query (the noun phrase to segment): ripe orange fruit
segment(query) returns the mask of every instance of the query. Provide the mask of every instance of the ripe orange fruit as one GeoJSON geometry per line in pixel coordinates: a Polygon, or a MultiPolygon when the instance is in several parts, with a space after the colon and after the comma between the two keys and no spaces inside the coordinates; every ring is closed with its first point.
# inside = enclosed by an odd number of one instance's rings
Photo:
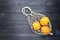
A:
{"type": "Polygon", "coordinates": [[[50,33],[50,28],[47,26],[42,26],[41,29],[42,34],[45,34],[46,35],[50,33]]]}
{"type": "Polygon", "coordinates": [[[40,20],[40,24],[43,25],[47,25],[49,22],[49,18],[45,16],[46,17],[42,17],[40,20]]]}
{"type": "Polygon", "coordinates": [[[40,28],[40,23],[37,21],[36,21],[32,23],[32,26],[34,30],[39,30],[40,28]]]}

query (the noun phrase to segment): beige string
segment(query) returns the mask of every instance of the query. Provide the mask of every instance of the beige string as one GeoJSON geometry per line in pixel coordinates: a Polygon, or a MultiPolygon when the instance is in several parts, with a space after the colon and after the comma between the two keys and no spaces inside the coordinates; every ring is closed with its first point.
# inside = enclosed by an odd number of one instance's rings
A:
{"type": "MultiPolygon", "coordinates": [[[[37,34],[41,34],[44,35],[46,35],[41,33],[41,32],[34,31],[32,27],[32,21],[33,23],[36,18],[34,17],[42,18],[40,17],[46,16],[40,13],[36,13],[32,11],[30,7],[26,6],[22,8],[22,12],[26,17],[27,15],[27,19],[30,25],[33,32],[37,34]],[[30,10],[32,12],[29,14],[25,13],[26,9],[25,11],[26,8],[30,10]]],[[[50,20],[49,23],[50,31],[52,31],[52,28],[50,20]]],[[[54,34],[50,32],[49,34],[52,35],[54,34]]]]}

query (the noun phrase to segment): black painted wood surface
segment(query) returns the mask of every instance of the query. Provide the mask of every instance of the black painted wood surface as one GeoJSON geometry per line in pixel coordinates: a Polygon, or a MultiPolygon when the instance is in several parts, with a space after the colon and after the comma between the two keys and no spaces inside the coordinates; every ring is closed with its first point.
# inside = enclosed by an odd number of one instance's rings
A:
{"type": "Polygon", "coordinates": [[[0,0],[0,40],[59,40],[60,38],[59,39],[60,35],[59,37],[60,33],[60,1],[58,0],[0,0]],[[24,6],[30,6],[33,11],[36,12],[41,13],[48,16],[50,18],[52,25],[52,32],[55,34],[52,36],[48,35],[50,36],[45,36],[34,34],[31,30],[26,17],[27,16],[23,15],[21,11],[24,6]]]}

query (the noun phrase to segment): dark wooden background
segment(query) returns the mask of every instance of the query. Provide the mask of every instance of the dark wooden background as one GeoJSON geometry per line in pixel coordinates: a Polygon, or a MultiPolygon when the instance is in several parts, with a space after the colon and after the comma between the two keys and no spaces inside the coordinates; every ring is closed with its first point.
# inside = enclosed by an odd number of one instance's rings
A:
{"type": "Polygon", "coordinates": [[[0,0],[0,40],[60,40],[60,1],[58,0],[0,0]],[[50,18],[52,25],[52,32],[55,34],[52,36],[48,35],[50,36],[45,36],[34,34],[31,30],[26,17],[27,16],[23,15],[21,11],[24,6],[30,6],[34,12],[42,13],[42,14],[46,15],[50,18]]]}

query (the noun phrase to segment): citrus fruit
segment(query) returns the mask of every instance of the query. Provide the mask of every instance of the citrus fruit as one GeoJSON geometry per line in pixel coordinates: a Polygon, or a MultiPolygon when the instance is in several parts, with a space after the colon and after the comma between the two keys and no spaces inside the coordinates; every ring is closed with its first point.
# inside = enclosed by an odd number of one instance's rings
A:
{"type": "Polygon", "coordinates": [[[46,34],[46,35],[50,33],[50,28],[47,26],[42,26],[41,29],[42,34],[46,34]]]}
{"type": "Polygon", "coordinates": [[[40,28],[40,23],[37,21],[36,21],[32,23],[32,26],[34,30],[39,30],[40,28]]]}
{"type": "Polygon", "coordinates": [[[40,20],[40,24],[43,25],[47,25],[49,22],[49,18],[45,16],[46,17],[42,17],[40,20]]]}

